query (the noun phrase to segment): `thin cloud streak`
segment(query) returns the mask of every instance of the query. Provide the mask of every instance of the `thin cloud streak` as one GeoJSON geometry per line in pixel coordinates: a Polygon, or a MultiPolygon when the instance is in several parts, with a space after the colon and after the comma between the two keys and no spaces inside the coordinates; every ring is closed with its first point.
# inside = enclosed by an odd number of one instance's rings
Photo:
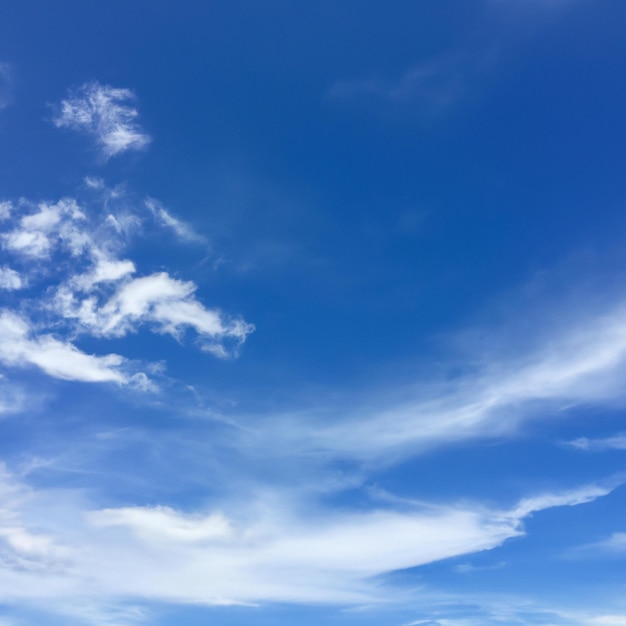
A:
{"type": "Polygon", "coordinates": [[[159,224],[169,229],[180,239],[187,242],[201,244],[206,243],[206,238],[195,232],[191,226],[175,217],[158,201],[152,198],[148,198],[145,202],[145,204],[159,224]]]}
{"type": "Polygon", "coordinates": [[[623,375],[626,371],[626,327],[623,304],[618,304],[611,313],[584,320],[575,327],[563,330],[560,337],[553,337],[549,348],[502,362],[492,362],[488,369],[475,371],[452,383],[436,383],[423,389],[424,398],[376,409],[365,407],[361,410],[332,411],[335,417],[330,425],[321,413],[310,417],[300,416],[293,424],[289,416],[264,421],[263,432],[255,433],[260,441],[268,437],[279,447],[296,454],[307,452],[363,460],[383,459],[418,452],[432,447],[472,438],[510,435],[525,421],[547,413],[559,413],[562,408],[582,403],[612,404],[624,398],[623,375]]]}
{"type": "Polygon", "coordinates": [[[589,438],[583,437],[566,442],[566,445],[579,450],[594,452],[598,452],[610,450],[626,450],[626,433],[621,433],[611,437],[603,438],[589,438]]]}
{"type": "Polygon", "coordinates": [[[447,111],[459,102],[468,97],[476,80],[494,64],[494,54],[477,51],[466,50],[459,52],[444,54],[429,61],[420,63],[408,69],[397,79],[375,77],[337,81],[328,91],[329,98],[339,102],[357,102],[365,100],[377,101],[393,106],[409,105],[423,115],[436,116],[447,111]]]}

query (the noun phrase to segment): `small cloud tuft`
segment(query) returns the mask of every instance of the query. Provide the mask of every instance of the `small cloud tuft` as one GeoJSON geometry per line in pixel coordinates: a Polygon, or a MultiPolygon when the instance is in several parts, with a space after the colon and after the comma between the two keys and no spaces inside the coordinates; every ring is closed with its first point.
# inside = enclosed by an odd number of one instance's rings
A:
{"type": "Polygon", "coordinates": [[[128,89],[116,88],[96,82],[90,82],[71,92],[68,98],[62,101],[53,121],[57,127],[65,127],[85,133],[94,138],[105,159],[129,150],[142,150],[150,143],[151,139],[137,122],[138,112],[131,103],[135,98],[134,93],[128,89]]]}

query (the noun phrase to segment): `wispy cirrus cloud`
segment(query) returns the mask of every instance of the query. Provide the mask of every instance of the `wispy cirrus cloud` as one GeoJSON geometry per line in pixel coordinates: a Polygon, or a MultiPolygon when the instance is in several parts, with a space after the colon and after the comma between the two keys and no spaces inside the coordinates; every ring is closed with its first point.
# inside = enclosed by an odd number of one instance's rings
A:
{"type": "Polygon", "coordinates": [[[9,63],[0,61],[0,110],[4,108],[10,104],[11,98],[12,67],[9,63]]]}
{"type": "Polygon", "coordinates": [[[128,89],[116,88],[96,82],[89,82],[70,92],[69,97],[61,102],[53,119],[54,124],[60,128],[64,127],[84,133],[92,137],[103,155],[107,159],[130,150],[142,150],[150,143],[151,138],[137,122],[138,111],[132,104],[135,99],[134,93],[128,89]]]}
{"type": "Polygon", "coordinates": [[[591,438],[583,437],[566,442],[566,445],[579,450],[595,452],[610,450],[626,450],[626,433],[620,433],[611,437],[601,438],[591,438]]]}
{"type": "Polygon", "coordinates": [[[626,553],[626,532],[617,532],[612,534],[610,538],[604,541],[595,544],[597,547],[611,552],[626,553]]]}
{"type": "Polygon", "coordinates": [[[370,460],[414,454],[422,450],[471,438],[510,435],[523,423],[540,415],[559,413],[565,408],[579,403],[609,405],[624,399],[623,377],[626,372],[626,325],[624,321],[625,305],[621,301],[608,312],[593,314],[563,329],[551,339],[548,347],[498,360],[491,358],[486,368],[476,367],[454,381],[435,381],[411,392],[413,399],[395,403],[388,400],[376,409],[376,399],[365,399],[361,408],[354,408],[357,403],[352,399],[350,407],[340,412],[332,411],[336,419],[329,421],[324,419],[325,411],[300,416],[295,424],[290,417],[277,417],[264,422],[264,431],[256,433],[259,438],[270,436],[276,444],[295,454],[313,451],[317,454],[364,460],[370,460]]]}
{"type": "Polygon", "coordinates": [[[608,538],[582,545],[570,550],[566,556],[576,558],[582,557],[603,558],[614,556],[623,557],[626,553],[626,532],[614,532],[608,538]]]}

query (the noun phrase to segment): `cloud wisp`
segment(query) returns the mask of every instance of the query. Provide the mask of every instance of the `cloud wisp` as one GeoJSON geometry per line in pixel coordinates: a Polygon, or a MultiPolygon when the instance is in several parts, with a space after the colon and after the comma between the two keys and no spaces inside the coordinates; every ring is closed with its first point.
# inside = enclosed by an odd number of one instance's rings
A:
{"type": "Polygon", "coordinates": [[[3,109],[9,105],[11,100],[11,92],[12,72],[11,65],[8,63],[0,61],[0,110],[3,109]]]}
{"type": "Polygon", "coordinates": [[[493,55],[474,51],[464,51],[445,54],[409,68],[398,78],[373,77],[338,81],[330,89],[328,94],[332,100],[350,102],[366,100],[382,102],[394,107],[406,105],[429,117],[437,116],[445,112],[469,95],[472,83],[493,64],[493,55]]]}
{"type": "Polygon", "coordinates": [[[85,133],[94,139],[103,156],[107,159],[130,150],[143,150],[151,141],[150,137],[137,122],[138,111],[132,104],[135,98],[134,93],[128,89],[116,88],[96,82],[90,82],[71,92],[68,98],[62,101],[53,121],[58,128],[67,128],[85,133]]]}
{"type": "MultiPolygon", "coordinates": [[[[413,400],[394,403],[389,400],[381,407],[367,397],[361,407],[353,399],[351,408],[341,412],[332,409],[333,420],[324,419],[324,411],[309,416],[301,414],[296,422],[288,416],[263,422],[263,431],[256,434],[262,439],[267,436],[290,453],[312,453],[366,461],[408,455],[437,446],[478,437],[498,437],[512,434],[523,422],[541,415],[559,414],[566,408],[579,403],[609,405],[624,399],[623,376],[626,371],[626,328],[623,303],[619,303],[608,313],[590,317],[552,337],[548,347],[500,361],[491,361],[488,367],[475,369],[453,382],[434,382],[412,392],[413,400]]],[[[584,447],[585,442],[578,441],[577,447],[584,447]]],[[[611,444],[618,445],[621,440],[616,439],[611,444]]]]}
{"type": "Polygon", "coordinates": [[[620,433],[611,437],[601,438],[592,438],[582,437],[565,443],[566,445],[579,450],[594,452],[598,452],[610,450],[626,450],[626,433],[620,433]]]}
{"type": "Polygon", "coordinates": [[[145,203],[146,206],[160,225],[172,231],[178,238],[184,242],[202,244],[206,244],[206,238],[198,233],[188,224],[174,216],[157,200],[152,198],[148,198],[145,203]]]}

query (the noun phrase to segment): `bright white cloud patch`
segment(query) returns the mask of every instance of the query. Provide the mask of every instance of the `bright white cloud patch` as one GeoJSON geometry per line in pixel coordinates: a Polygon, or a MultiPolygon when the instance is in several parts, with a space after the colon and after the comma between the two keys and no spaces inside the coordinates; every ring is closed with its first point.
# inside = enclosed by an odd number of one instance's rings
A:
{"type": "MultiPolygon", "coordinates": [[[[179,339],[187,328],[195,330],[203,348],[220,356],[227,356],[230,352],[222,342],[234,341],[236,345],[241,344],[252,330],[252,326],[238,319],[229,320],[216,310],[208,309],[194,298],[196,287],[193,283],[174,279],[164,272],[145,277],[123,280],[133,271],[130,265],[119,264],[108,266],[110,281],[119,283],[115,293],[101,306],[93,295],[84,298],[67,284],[57,291],[56,308],[67,319],[77,320],[80,330],[97,336],[108,337],[120,337],[135,330],[142,324],[151,324],[157,332],[170,334],[179,339]]],[[[81,277],[78,284],[84,284],[86,280],[81,277]]]]}
{"type": "Polygon", "coordinates": [[[83,353],[71,344],[47,335],[32,337],[32,332],[27,322],[13,313],[5,311],[0,313],[0,361],[6,365],[19,366],[34,365],[55,378],[88,382],[108,382],[125,383],[128,379],[118,370],[125,360],[115,353],[100,357],[83,353]]]}
{"type": "Polygon", "coordinates": [[[65,127],[86,133],[94,138],[103,155],[108,158],[129,150],[140,150],[146,147],[151,139],[137,122],[138,113],[132,104],[134,97],[132,90],[116,88],[95,82],[91,82],[70,93],[69,98],[61,102],[60,109],[53,121],[57,127],[65,127]]]}
{"type": "Polygon", "coordinates": [[[132,529],[136,535],[149,541],[161,541],[166,540],[186,542],[194,542],[227,538],[231,535],[232,529],[230,522],[224,515],[218,513],[205,516],[182,514],[169,507],[158,506],[156,507],[134,507],[114,509],[107,509],[91,513],[88,518],[94,526],[111,527],[124,527],[132,529]]]}

